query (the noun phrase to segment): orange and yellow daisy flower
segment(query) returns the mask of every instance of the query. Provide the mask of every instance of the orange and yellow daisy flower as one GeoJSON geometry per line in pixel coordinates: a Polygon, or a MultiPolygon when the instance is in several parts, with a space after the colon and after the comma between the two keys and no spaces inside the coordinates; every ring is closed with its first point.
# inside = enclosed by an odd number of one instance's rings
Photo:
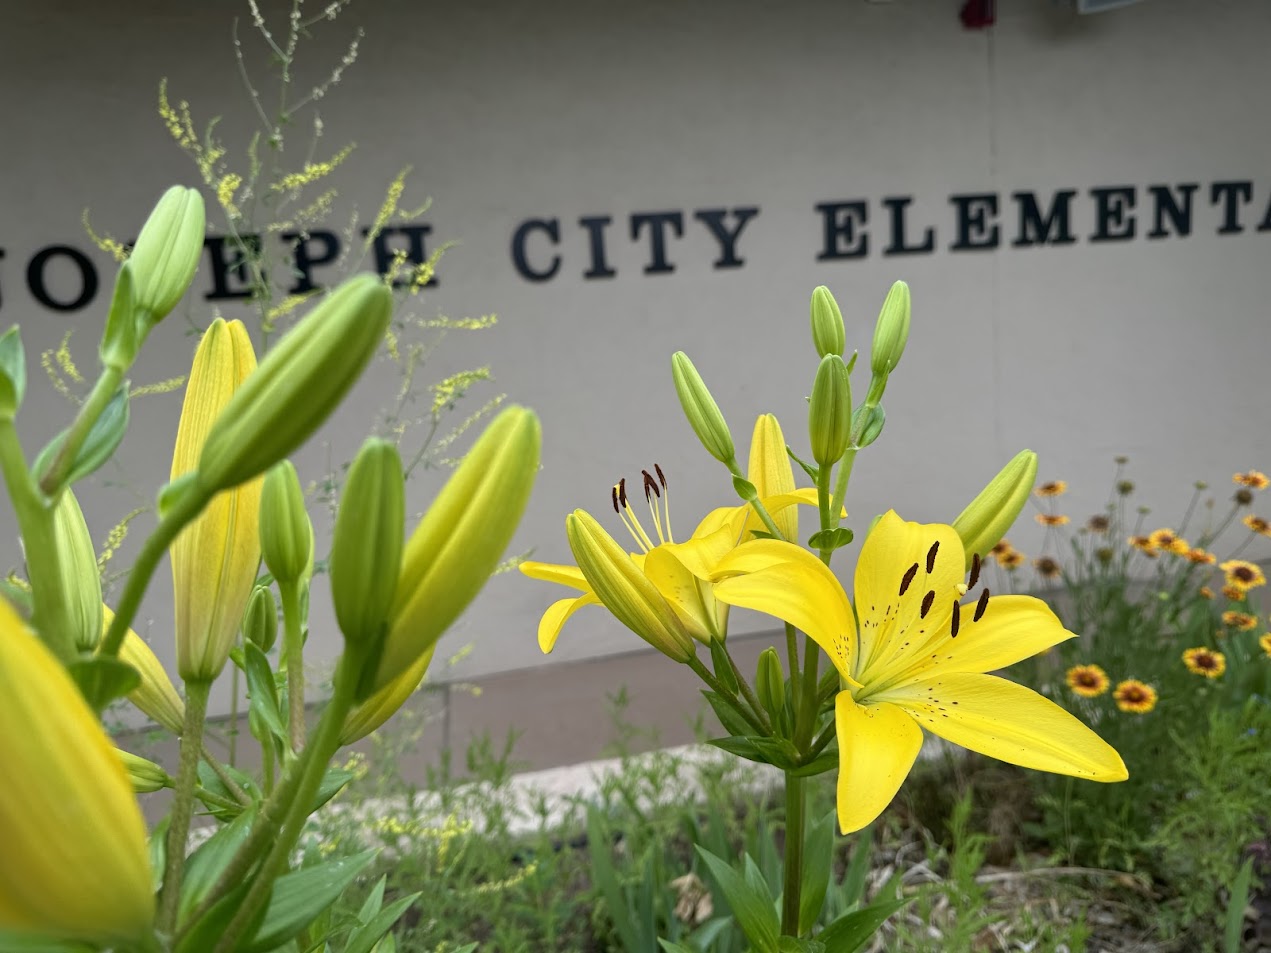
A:
{"type": "Polygon", "coordinates": [[[1043,556],[1034,560],[1034,566],[1039,575],[1047,579],[1052,579],[1060,576],[1062,572],[1062,568],[1059,562],[1053,558],[1048,556],[1043,556]]]}
{"type": "Polygon", "coordinates": [[[1214,592],[1209,586],[1201,586],[1198,591],[1199,595],[1204,598],[1212,600],[1214,597],[1214,592]]]}
{"type": "Polygon", "coordinates": [[[1222,613],[1222,620],[1225,625],[1233,629],[1240,631],[1247,631],[1256,627],[1258,623],[1258,618],[1251,614],[1234,610],[1229,610],[1222,613]]]}
{"type": "Polygon", "coordinates": [[[1017,569],[1025,562],[1026,558],[1023,553],[1016,550],[1012,550],[996,558],[998,562],[1004,570],[1013,571],[1017,569]]]}
{"type": "Polygon", "coordinates": [[[1057,480],[1041,484],[1034,491],[1035,495],[1039,497],[1055,497],[1064,494],[1067,489],[1067,483],[1061,480],[1057,480]]]}
{"type": "Polygon", "coordinates": [[[1158,554],[1156,547],[1149,536],[1136,535],[1128,538],[1127,542],[1131,547],[1140,551],[1150,557],[1155,558],[1158,554]]]}
{"type": "Polygon", "coordinates": [[[1242,521],[1249,529],[1255,533],[1265,536],[1271,537],[1271,523],[1265,519],[1255,515],[1251,514],[1244,517],[1242,521]]]}
{"type": "Polygon", "coordinates": [[[1162,528],[1151,533],[1148,538],[1156,549],[1173,553],[1177,555],[1185,555],[1192,549],[1187,542],[1170,529],[1162,528]]]}
{"type": "Polygon", "coordinates": [[[1078,665],[1069,669],[1066,674],[1066,683],[1075,694],[1089,698],[1096,697],[1107,691],[1110,685],[1110,681],[1106,673],[1099,665],[1078,665]]]}
{"type": "Polygon", "coordinates": [[[1271,480],[1264,474],[1256,470],[1252,470],[1244,473],[1237,473],[1233,475],[1233,483],[1243,486],[1258,490],[1264,489],[1271,484],[1271,480]]]}
{"type": "Polygon", "coordinates": [[[1270,658],[1271,656],[1271,632],[1267,632],[1259,638],[1259,645],[1270,658]]]}
{"type": "Polygon", "coordinates": [[[1219,677],[1226,671],[1226,660],[1224,654],[1204,647],[1196,647],[1183,651],[1182,659],[1188,670],[1195,674],[1214,679],[1219,677]]]}
{"type": "Polygon", "coordinates": [[[1140,681],[1131,679],[1120,682],[1114,690],[1113,697],[1118,708],[1123,712],[1138,714],[1144,714],[1152,711],[1156,704],[1158,697],[1157,693],[1153,687],[1140,681]]]}
{"type": "Polygon", "coordinates": [[[1243,560],[1233,559],[1223,563],[1218,567],[1226,574],[1226,585],[1236,587],[1244,591],[1266,584],[1266,578],[1261,568],[1256,564],[1243,560]]]}
{"type": "Polygon", "coordinates": [[[1237,586],[1227,585],[1222,588],[1222,595],[1228,600],[1234,602],[1242,602],[1246,600],[1247,591],[1237,586]]]}
{"type": "Polygon", "coordinates": [[[1111,522],[1108,516],[1098,514],[1092,516],[1087,520],[1086,527],[1089,531],[1101,534],[1107,532],[1110,527],[1111,522]]]}
{"type": "Polygon", "coordinates": [[[1045,526],[1060,526],[1068,524],[1070,520],[1069,516],[1058,514],[1050,514],[1040,513],[1035,515],[1035,518],[1038,523],[1045,526]]]}
{"type": "Polygon", "coordinates": [[[1217,557],[1213,553],[1201,548],[1192,548],[1185,554],[1187,559],[1194,564],[1205,565],[1212,565],[1216,563],[1217,557]]]}

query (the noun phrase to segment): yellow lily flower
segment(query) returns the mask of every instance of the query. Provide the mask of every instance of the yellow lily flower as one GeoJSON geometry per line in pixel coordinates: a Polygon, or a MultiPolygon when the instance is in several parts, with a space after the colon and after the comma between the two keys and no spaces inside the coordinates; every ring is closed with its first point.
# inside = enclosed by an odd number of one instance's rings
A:
{"type": "MultiPolygon", "coordinates": [[[[183,729],[185,707],[184,703],[171,682],[163,666],[149,646],[135,631],[129,628],[119,648],[118,658],[132,666],[140,675],[140,683],[127,697],[142,712],[175,735],[180,735],[183,729]]],[[[114,618],[113,610],[103,604],[103,633],[108,629],[114,618]]]]}
{"type": "MultiPolygon", "coordinates": [[[[209,681],[221,673],[241,622],[260,562],[259,507],[262,479],[258,477],[214,496],[201,515],[184,529],[171,546],[175,606],[178,671],[184,680],[209,681]]],[[[172,480],[197,469],[204,442],[223,408],[257,365],[248,332],[241,321],[226,322],[218,318],[210,325],[196,351],[178,427],[171,474],[172,480]]]]}
{"type": "MultiPolygon", "coordinates": [[[[699,524],[688,541],[676,543],[672,535],[667,482],[661,468],[655,465],[656,476],[643,470],[643,490],[653,518],[654,536],[649,535],[630,507],[624,479],[612,488],[612,503],[640,550],[627,553],[590,515],[579,509],[566,522],[572,551],[582,566],[581,547],[594,553],[595,573],[605,566],[612,570],[608,594],[600,593],[580,567],[527,561],[518,566],[526,576],[575,588],[581,595],[559,600],[545,611],[538,628],[539,646],[545,654],[551,652],[566,621],[582,606],[603,604],[623,622],[664,653],[682,662],[691,651],[691,643],[681,643],[675,633],[681,630],[703,643],[726,638],[728,606],[715,599],[708,581],[719,559],[764,526],[749,504],[714,509],[699,524]],[[639,604],[648,618],[636,629],[630,612],[622,612],[621,603],[639,604]]],[[[796,489],[780,426],[773,415],[759,416],[752,439],[748,477],[783,535],[797,540],[798,526],[795,504],[817,505],[815,488],[796,489]]]]}
{"type": "MultiPolygon", "coordinates": [[[[905,522],[891,510],[881,518],[863,545],[855,575],[856,611],[834,574],[806,549],[779,541],[757,540],[735,549],[717,565],[715,594],[721,601],[774,615],[806,632],[829,655],[843,682],[834,707],[840,756],[837,803],[840,827],[845,834],[865,827],[885,809],[909,772],[921,746],[923,728],[957,745],[1024,767],[1105,782],[1125,780],[1128,774],[1118,753],[1072,715],[1028,688],[989,674],[1073,637],[1044,603],[1032,597],[1008,595],[990,598],[987,588],[964,606],[964,548],[955,530],[948,525],[905,522]]],[[[972,565],[970,588],[978,582],[978,561],[972,565]]]]}
{"type": "Polygon", "coordinates": [[[6,601],[0,600],[0,764],[4,764],[4,783],[0,785],[0,838],[4,859],[0,866],[0,928],[104,944],[131,946],[146,934],[154,917],[154,900],[145,826],[124,764],[69,676],[43,643],[26,628],[6,601]]]}

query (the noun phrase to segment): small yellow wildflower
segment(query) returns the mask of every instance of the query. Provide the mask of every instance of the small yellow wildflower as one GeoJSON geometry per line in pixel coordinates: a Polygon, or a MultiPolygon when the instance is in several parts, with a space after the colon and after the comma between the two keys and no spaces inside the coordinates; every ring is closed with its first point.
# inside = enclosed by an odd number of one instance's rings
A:
{"type": "Polygon", "coordinates": [[[1158,696],[1154,688],[1140,681],[1131,679],[1122,681],[1116,686],[1113,696],[1118,708],[1123,712],[1138,714],[1144,714],[1152,711],[1156,704],[1158,696]]]}
{"type": "Polygon", "coordinates": [[[1128,538],[1127,541],[1128,545],[1140,551],[1151,558],[1155,558],[1158,554],[1156,547],[1149,536],[1136,535],[1128,538]]]}
{"type": "Polygon", "coordinates": [[[1048,556],[1043,556],[1034,560],[1034,566],[1038,574],[1045,579],[1052,579],[1060,576],[1062,572],[1062,568],[1059,562],[1053,558],[1048,556]]]}
{"type": "Polygon", "coordinates": [[[1199,595],[1204,598],[1212,600],[1214,597],[1214,592],[1209,586],[1201,586],[1198,591],[1199,595]]]}
{"type": "Polygon", "coordinates": [[[1240,631],[1247,631],[1256,627],[1258,623],[1257,617],[1251,614],[1234,610],[1230,610],[1222,613],[1222,620],[1225,625],[1233,629],[1240,631]]]}
{"type": "Polygon", "coordinates": [[[1243,473],[1237,473],[1233,475],[1233,483],[1258,490],[1265,489],[1271,482],[1266,475],[1261,472],[1253,470],[1243,473]]]}
{"type": "Polygon", "coordinates": [[[1270,658],[1271,656],[1271,632],[1267,632],[1259,638],[1259,645],[1270,658]]]}
{"type": "Polygon", "coordinates": [[[1044,483],[1037,487],[1034,491],[1035,495],[1039,497],[1053,497],[1061,495],[1065,493],[1068,485],[1065,481],[1057,480],[1044,483]]]}
{"type": "Polygon", "coordinates": [[[1191,549],[1188,543],[1167,527],[1153,531],[1149,536],[1149,540],[1156,549],[1173,553],[1177,555],[1186,555],[1191,549]]]}
{"type": "Polygon", "coordinates": [[[1251,514],[1242,518],[1242,522],[1253,532],[1261,535],[1271,537],[1271,523],[1265,519],[1255,515],[1251,514]]]}
{"type": "Polygon", "coordinates": [[[1106,673],[1099,665],[1079,665],[1069,669],[1066,674],[1066,683],[1075,694],[1089,698],[1099,696],[1108,690],[1110,681],[1106,673]]]}
{"type": "Polygon", "coordinates": [[[1213,553],[1201,548],[1192,548],[1184,555],[1190,562],[1200,565],[1212,565],[1216,563],[1217,557],[1213,553]]]}
{"type": "Polygon", "coordinates": [[[1068,516],[1059,514],[1050,514],[1040,513],[1035,515],[1035,520],[1040,524],[1044,526],[1060,526],[1068,524],[1070,520],[1068,516]]]}
{"type": "Polygon", "coordinates": [[[998,557],[998,561],[1002,568],[1008,571],[1013,571],[1017,569],[1024,563],[1026,559],[1025,555],[1017,550],[1012,550],[998,557]]]}
{"type": "Polygon", "coordinates": [[[1234,559],[1223,563],[1219,567],[1226,575],[1226,582],[1228,586],[1237,587],[1244,591],[1266,584],[1266,578],[1261,568],[1257,565],[1247,561],[1234,559]]]}
{"type": "Polygon", "coordinates": [[[1231,602],[1243,602],[1246,598],[1246,590],[1236,586],[1227,585],[1222,588],[1222,595],[1231,602]]]}
{"type": "Polygon", "coordinates": [[[1196,647],[1184,651],[1182,659],[1188,670],[1195,674],[1214,679],[1219,677],[1226,671],[1226,660],[1223,654],[1204,647],[1196,647]]]}

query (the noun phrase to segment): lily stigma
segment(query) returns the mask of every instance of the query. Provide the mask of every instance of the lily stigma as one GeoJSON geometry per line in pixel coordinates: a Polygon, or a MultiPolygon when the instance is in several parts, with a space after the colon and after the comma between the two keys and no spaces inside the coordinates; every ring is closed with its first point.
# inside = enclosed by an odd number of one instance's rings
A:
{"type": "Polygon", "coordinates": [[[735,548],[716,564],[714,593],[720,601],[774,615],[807,633],[827,654],[837,669],[842,687],[834,702],[840,762],[837,797],[839,825],[845,834],[865,827],[886,808],[907,776],[923,744],[923,729],[955,744],[1024,767],[1105,782],[1125,780],[1129,773],[1115,750],[1069,713],[1030,689],[989,673],[1021,661],[1074,636],[1040,599],[1014,595],[990,596],[988,589],[962,603],[979,581],[981,562],[973,558],[969,580],[964,582],[965,553],[960,538],[949,525],[906,522],[891,510],[881,518],[864,543],[855,572],[855,607],[830,569],[806,549],[782,541],[758,539],[735,548]]]}

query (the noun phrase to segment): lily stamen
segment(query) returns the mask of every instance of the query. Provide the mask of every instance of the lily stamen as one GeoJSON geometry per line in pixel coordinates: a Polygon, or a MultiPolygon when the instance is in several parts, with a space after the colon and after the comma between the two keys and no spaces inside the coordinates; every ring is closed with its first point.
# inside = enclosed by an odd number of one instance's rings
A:
{"type": "Polygon", "coordinates": [[[661,495],[654,477],[646,470],[642,470],[644,489],[646,500],[649,506],[656,532],[660,543],[664,543],[669,541],[664,533],[658,505],[653,502],[656,497],[660,501],[661,495]]]}
{"type": "Polygon", "coordinates": [[[635,540],[638,546],[646,553],[654,549],[655,545],[631,510],[629,505],[625,488],[625,477],[615,485],[614,492],[619,505],[618,511],[623,520],[624,524],[635,540]]]}

